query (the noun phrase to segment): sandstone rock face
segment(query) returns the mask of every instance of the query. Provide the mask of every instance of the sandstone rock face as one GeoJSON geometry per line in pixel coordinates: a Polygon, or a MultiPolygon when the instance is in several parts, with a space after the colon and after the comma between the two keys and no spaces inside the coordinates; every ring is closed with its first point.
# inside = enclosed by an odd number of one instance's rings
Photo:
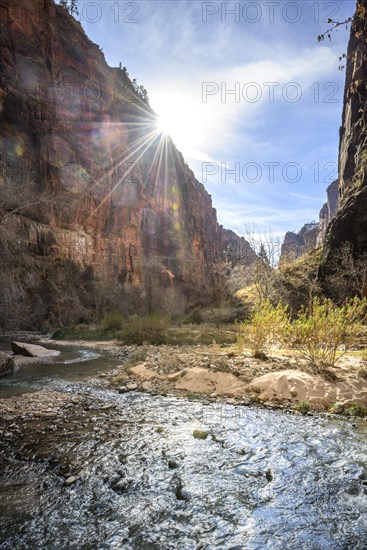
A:
{"type": "Polygon", "coordinates": [[[340,131],[339,164],[339,190],[340,202],[338,212],[331,225],[327,237],[328,254],[345,241],[352,242],[356,253],[367,252],[367,246],[367,94],[367,0],[358,0],[356,13],[353,20],[347,56],[346,75],[342,124],[340,131]]]}
{"type": "Polygon", "coordinates": [[[154,311],[168,307],[166,302],[183,303],[209,299],[215,279],[214,264],[223,258],[228,244],[240,239],[234,234],[226,234],[217,221],[211,198],[185,162],[181,154],[168,138],[165,143],[155,129],[156,116],[145,97],[130,80],[125,70],[108,66],[100,49],[88,39],[79,23],[70,16],[65,9],[49,0],[0,0],[2,29],[1,38],[0,135],[3,155],[1,168],[0,193],[10,193],[17,214],[2,213],[0,259],[4,268],[0,276],[0,326],[34,329],[42,324],[82,322],[113,308],[123,309],[123,313],[154,311]],[[34,196],[46,196],[47,200],[16,210],[24,186],[34,196]]]}
{"type": "Polygon", "coordinates": [[[294,232],[287,232],[281,248],[280,265],[290,263],[304,254],[313,250],[316,246],[318,231],[318,225],[315,221],[310,223],[305,224],[298,233],[294,232]]]}
{"type": "Polygon", "coordinates": [[[15,355],[21,355],[29,357],[43,357],[59,355],[61,353],[56,350],[50,350],[41,346],[32,344],[17,342],[12,342],[11,345],[13,351],[15,355]]]}
{"type": "Polygon", "coordinates": [[[338,180],[334,180],[328,187],[326,191],[327,195],[327,202],[323,206],[320,212],[319,217],[319,223],[316,242],[316,247],[319,247],[323,245],[327,232],[329,225],[334,218],[337,212],[338,208],[338,200],[339,196],[338,191],[338,180]]]}
{"type": "Polygon", "coordinates": [[[317,248],[323,246],[327,231],[331,222],[334,218],[338,209],[338,180],[334,180],[328,187],[326,191],[327,195],[327,201],[323,206],[319,215],[319,223],[314,222],[304,225],[298,233],[292,232],[287,232],[281,250],[280,265],[292,262],[300,256],[317,248]]]}
{"type": "Polygon", "coordinates": [[[249,264],[256,260],[257,257],[255,251],[251,247],[244,237],[240,237],[232,231],[222,228],[222,238],[225,260],[233,265],[240,264],[249,264]]]}
{"type": "Polygon", "coordinates": [[[353,19],[347,55],[346,74],[342,120],[340,131],[339,158],[338,191],[337,195],[335,182],[327,189],[328,201],[321,211],[317,246],[325,245],[325,256],[320,276],[323,278],[328,268],[328,258],[345,242],[351,242],[357,255],[367,251],[367,91],[367,0],[358,0],[356,12],[353,19]]]}
{"type": "Polygon", "coordinates": [[[11,373],[14,371],[14,359],[10,356],[4,352],[0,351],[0,376],[11,373]]]}

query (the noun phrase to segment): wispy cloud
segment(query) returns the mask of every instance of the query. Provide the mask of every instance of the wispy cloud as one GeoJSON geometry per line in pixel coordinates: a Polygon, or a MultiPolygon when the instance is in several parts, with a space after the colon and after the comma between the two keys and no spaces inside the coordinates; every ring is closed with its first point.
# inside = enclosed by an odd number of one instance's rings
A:
{"type": "MultiPolygon", "coordinates": [[[[158,0],[139,2],[138,24],[112,23],[113,12],[102,2],[103,13],[100,22],[91,24],[82,22],[91,38],[102,46],[108,61],[116,66],[121,61],[133,76],[148,89],[151,104],[158,112],[163,102],[171,101],[173,114],[180,111],[185,127],[185,137],[178,146],[194,170],[197,177],[201,179],[203,162],[225,163],[229,167],[250,162],[256,163],[263,169],[260,182],[222,183],[220,176],[207,182],[206,187],[211,194],[221,222],[234,230],[243,219],[272,227],[277,231],[294,229],[317,217],[329,179],[330,165],[337,162],[338,144],[338,130],[340,126],[344,75],[337,70],[339,54],[345,52],[349,33],[341,29],[330,43],[317,44],[316,36],[326,28],[324,20],[331,8],[329,4],[321,5],[318,16],[312,3],[297,2],[302,12],[300,21],[292,25],[282,14],[282,2],[277,9],[273,24],[263,15],[254,25],[242,20],[236,23],[230,15],[224,23],[220,12],[203,23],[201,2],[190,1],[172,2],[158,0]],[[242,94],[243,87],[252,82],[259,84],[262,94],[257,102],[246,101],[242,94]],[[302,178],[292,184],[284,175],[284,167],[291,162],[298,163],[302,170],[302,178]],[[203,102],[203,81],[218,84],[218,91],[203,102]],[[275,180],[267,179],[264,162],[279,162],[275,180]],[[295,90],[290,87],[284,92],[284,87],[293,82],[301,88],[302,96],[296,103],[289,100],[295,90]],[[240,86],[240,100],[224,92],[235,87],[238,82],[240,86]],[[280,83],[274,89],[274,102],[269,97],[269,82],[280,83]]],[[[338,12],[335,17],[342,19],[354,13],[355,0],[336,2],[338,12]]],[[[227,9],[235,6],[236,2],[225,2],[227,9]]]]}
{"type": "Polygon", "coordinates": [[[325,198],[315,197],[313,197],[305,195],[301,195],[294,193],[289,192],[288,194],[296,198],[313,201],[317,202],[322,203],[325,201],[325,198]]]}

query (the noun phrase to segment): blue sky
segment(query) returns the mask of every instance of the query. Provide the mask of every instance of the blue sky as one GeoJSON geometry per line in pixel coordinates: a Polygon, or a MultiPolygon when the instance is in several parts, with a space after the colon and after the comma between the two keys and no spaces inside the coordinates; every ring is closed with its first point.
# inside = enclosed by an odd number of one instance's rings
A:
{"type": "Polygon", "coordinates": [[[128,2],[103,0],[94,2],[79,1],[79,19],[89,37],[101,47],[109,64],[126,66],[131,78],[135,78],[148,90],[151,106],[161,115],[174,140],[198,178],[212,196],[219,220],[224,226],[238,231],[247,223],[255,223],[259,228],[270,229],[279,237],[287,230],[299,229],[303,224],[316,218],[325,198],[326,187],[336,176],[336,172],[345,72],[338,70],[339,56],[346,52],[349,33],[344,27],[333,33],[331,42],[318,43],[317,35],[326,30],[328,16],[341,21],[354,14],[355,0],[329,2],[305,1],[209,2],[177,0],[128,2]]]}

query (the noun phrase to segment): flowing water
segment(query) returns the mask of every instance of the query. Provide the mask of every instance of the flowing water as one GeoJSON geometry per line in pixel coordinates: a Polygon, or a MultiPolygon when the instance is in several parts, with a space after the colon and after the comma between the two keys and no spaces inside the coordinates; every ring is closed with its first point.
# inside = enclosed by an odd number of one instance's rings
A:
{"type": "Polygon", "coordinates": [[[308,549],[367,550],[367,422],[355,423],[322,417],[293,416],[280,411],[215,403],[205,404],[176,398],[134,393],[121,394],[92,384],[85,377],[99,370],[113,367],[118,360],[98,353],[68,350],[48,365],[36,365],[30,370],[2,379],[0,387],[6,395],[46,388],[72,392],[90,403],[85,412],[95,427],[91,430],[84,429],[86,417],[65,434],[44,430],[39,441],[0,445],[0,449],[6,456],[0,477],[2,492],[0,531],[0,549],[91,549],[268,550],[308,549]],[[60,471],[60,464],[76,477],[76,482],[66,487],[60,471]],[[25,449],[31,446],[43,455],[43,460],[25,460],[25,449]],[[192,437],[195,429],[205,430],[209,435],[205,440],[192,437]]]}

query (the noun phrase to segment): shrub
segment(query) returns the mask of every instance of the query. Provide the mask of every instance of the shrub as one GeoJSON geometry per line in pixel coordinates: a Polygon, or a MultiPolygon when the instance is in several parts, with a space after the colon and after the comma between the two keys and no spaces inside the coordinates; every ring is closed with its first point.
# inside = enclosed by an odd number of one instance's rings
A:
{"type": "Polygon", "coordinates": [[[363,320],[366,313],[366,300],[357,298],[349,301],[340,307],[335,306],[329,299],[314,298],[312,304],[312,311],[304,307],[300,312],[297,319],[286,327],[285,336],[295,350],[314,367],[317,371],[324,366],[334,367],[338,360],[348,351],[355,341],[360,331],[362,318],[363,320]]]}
{"type": "Polygon", "coordinates": [[[125,320],[120,332],[120,340],[126,343],[137,344],[139,345],[145,342],[153,344],[160,344],[165,343],[167,330],[170,323],[170,319],[168,316],[157,314],[152,314],[140,317],[133,317],[127,320],[125,320]]]}
{"type": "Polygon", "coordinates": [[[75,325],[56,330],[52,335],[52,338],[56,340],[81,340],[92,341],[113,339],[115,335],[111,332],[107,332],[103,329],[94,325],[75,325]]]}
{"type": "Polygon", "coordinates": [[[249,345],[254,357],[265,359],[265,352],[268,346],[280,338],[284,331],[284,327],[288,322],[287,307],[279,304],[275,307],[268,301],[263,301],[255,311],[250,322],[243,325],[244,333],[244,339],[249,345]]]}
{"type": "Polygon", "coordinates": [[[303,401],[299,403],[295,406],[295,409],[303,413],[307,413],[308,412],[310,408],[310,404],[306,401],[303,401]]]}
{"type": "Polygon", "coordinates": [[[345,414],[351,416],[358,416],[362,417],[367,415],[367,407],[352,405],[344,411],[345,414]]]}
{"type": "Polygon", "coordinates": [[[201,324],[203,321],[202,315],[200,310],[198,309],[200,308],[194,308],[190,314],[188,320],[189,318],[189,321],[195,324],[201,324]]]}
{"type": "Polygon", "coordinates": [[[212,307],[201,312],[202,322],[212,324],[218,325],[225,324],[232,324],[236,321],[237,313],[235,308],[228,304],[225,304],[218,307],[212,307]]]}
{"type": "Polygon", "coordinates": [[[114,312],[104,316],[101,323],[102,327],[107,331],[116,331],[121,329],[123,325],[124,321],[124,320],[123,316],[119,313],[118,312],[114,312]]]}
{"type": "Polygon", "coordinates": [[[329,408],[329,412],[333,414],[343,414],[344,412],[344,406],[341,404],[335,403],[329,408]]]}
{"type": "Polygon", "coordinates": [[[193,437],[197,439],[205,440],[208,436],[209,435],[207,431],[199,430],[194,430],[193,433],[193,437]]]}

